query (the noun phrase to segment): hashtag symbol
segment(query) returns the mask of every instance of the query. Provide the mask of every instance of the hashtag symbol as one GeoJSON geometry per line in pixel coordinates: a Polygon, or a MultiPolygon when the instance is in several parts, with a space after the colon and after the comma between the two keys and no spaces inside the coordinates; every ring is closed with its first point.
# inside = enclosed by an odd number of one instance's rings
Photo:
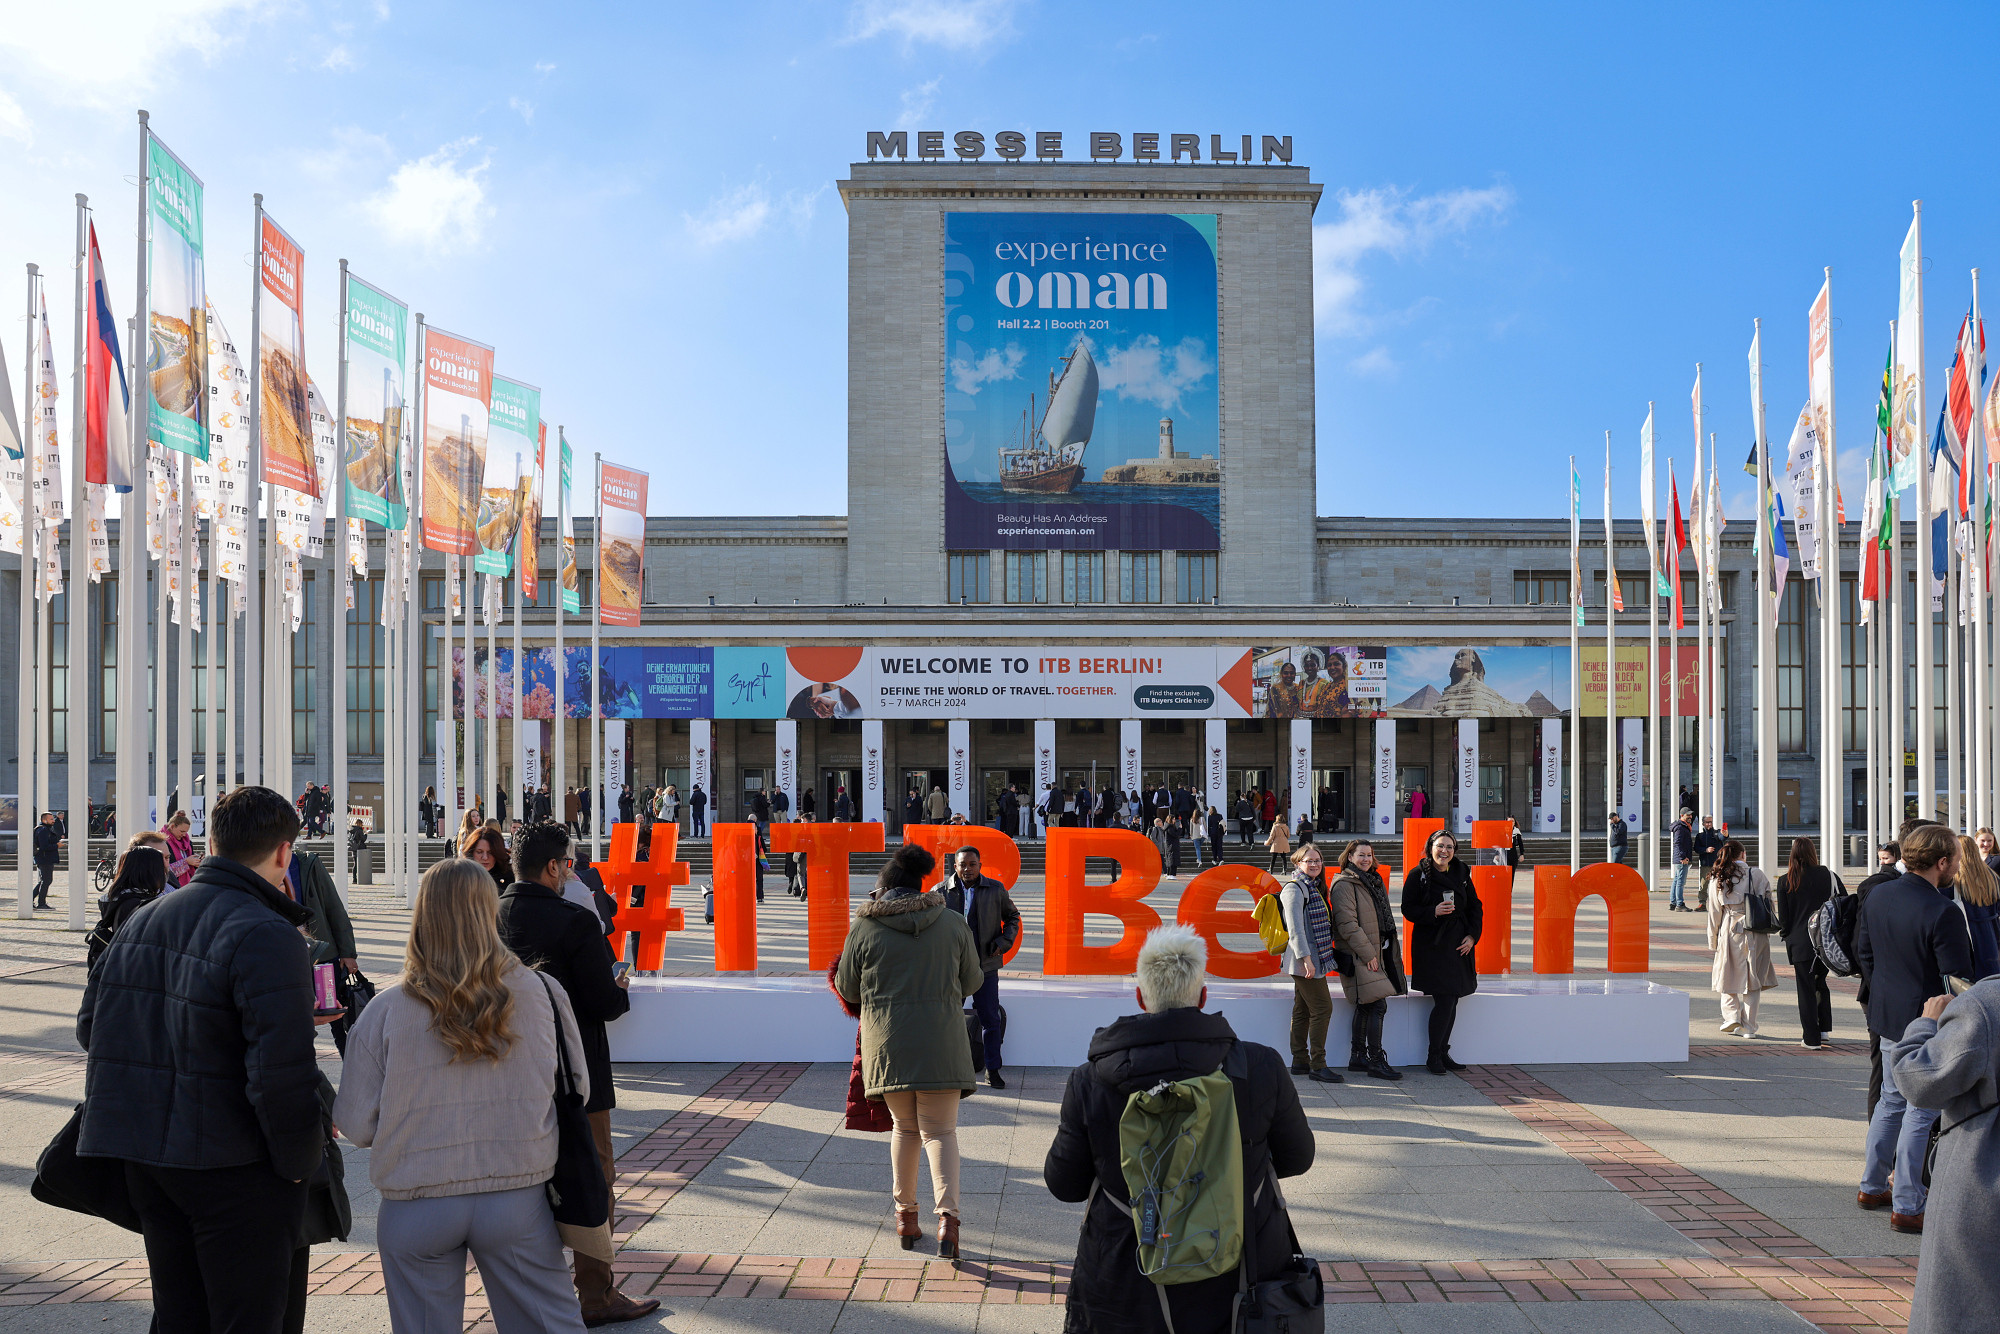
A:
{"type": "Polygon", "coordinates": [[[591,863],[618,908],[608,940],[614,957],[623,959],[627,935],[637,935],[636,970],[657,972],[662,966],[666,933],[684,930],[684,910],[670,906],[672,886],[690,884],[690,865],[676,860],[678,827],[661,821],[653,826],[649,862],[635,860],[638,828],[636,824],[613,824],[607,861],[591,863]],[[636,902],[636,889],[646,888],[643,902],[636,902]]]}

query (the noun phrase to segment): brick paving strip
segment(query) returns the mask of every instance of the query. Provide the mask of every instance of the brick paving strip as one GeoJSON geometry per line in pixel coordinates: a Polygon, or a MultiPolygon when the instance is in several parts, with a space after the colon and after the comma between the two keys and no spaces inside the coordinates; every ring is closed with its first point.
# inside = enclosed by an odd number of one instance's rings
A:
{"type": "MultiPolygon", "coordinates": [[[[1322,1263],[1329,1304],[1774,1299],[1825,1331],[1890,1334],[1906,1325],[1917,1262],[1907,1257],[1835,1258],[1513,1066],[1473,1067],[1461,1076],[1494,1102],[1711,1252],[1708,1258],[1322,1263]]],[[[883,1259],[685,1254],[622,1250],[614,1264],[627,1294],[686,1299],[741,1297],[903,1303],[1061,1304],[1068,1288],[1068,1263],[1002,1261],[950,1263],[915,1256],[883,1259]]],[[[616,1236],[627,1239],[713,1160],[805,1071],[805,1065],[739,1065],[619,1158],[616,1236]]],[[[0,1306],[146,1299],[150,1295],[143,1257],[116,1260],[0,1263],[0,1306]]],[[[315,1257],[311,1290],[315,1296],[378,1295],[384,1290],[379,1254],[369,1251],[325,1251],[315,1257]]],[[[1724,1058],[1779,1049],[1748,1043],[1692,1048],[1692,1058],[1724,1058]]],[[[469,1278],[468,1328],[490,1328],[476,1274],[469,1278]]],[[[1840,1044],[1835,1051],[1866,1052],[1860,1044],[1840,1044]]]]}

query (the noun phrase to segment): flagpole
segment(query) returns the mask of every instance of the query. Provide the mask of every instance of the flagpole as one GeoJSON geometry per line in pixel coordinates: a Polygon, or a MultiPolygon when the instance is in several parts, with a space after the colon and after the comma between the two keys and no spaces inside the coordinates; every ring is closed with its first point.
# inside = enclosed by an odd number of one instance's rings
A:
{"type": "Polygon", "coordinates": [[[1674,497],[1674,515],[1669,517],[1665,537],[1667,573],[1675,614],[1668,624],[1668,716],[1667,727],[1670,762],[1667,789],[1672,795],[1674,818],[1678,822],[1681,805],[1679,797],[1680,749],[1679,719],[1680,681],[1678,651],[1679,624],[1684,617],[1679,535],[1672,526],[1678,513],[1677,490],[1673,456],[1669,456],[1670,495],[1674,497]]]}
{"type": "Polygon", "coordinates": [[[1988,526],[1985,510],[1990,494],[1982,394],[1985,365],[1982,312],[1979,297],[1980,269],[1971,269],[1973,300],[1973,343],[1978,358],[1977,373],[1968,374],[1972,404],[1970,438],[1965,465],[1969,471],[1968,481],[1973,499],[1971,520],[1973,527],[1971,568],[1973,581],[1971,612],[1974,650],[1971,674],[1974,703],[1969,738],[1976,774],[1972,787],[1975,804],[1974,821],[1982,827],[1993,825],[1995,817],[1994,796],[1995,773],[1991,743],[1991,696],[1988,656],[1993,646],[1988,620],[1988,526]]]}
{"type": "MultiPolygon", "coordinates": [[[[523,679],[522,648],[522,606],[524,586],[523,560],[538,560],[538,543],[517,522],[513,585],[513,634],[511,732],[511,766],[510,795],[517,804],[516,819],[524,825],[527,821],[532,795],[525,790],[525,702],[522,691],[523,679]]],[[[517,494],[522,470],[521,455],[517,452],[515,471],[517,494]]],[[[524,503],[522,519],[526,518],[527,510],[524,503]]]]}
{"type": "MultiPolygon", "coordinates": [[[[1696,494],[1694,547],[1697,559],[1697,709],[1695,735],[1697,768],[1696,785],[1700,815],[1717,816],[1711,782],[1709,725],[1711,688],[1708,627],[1709,605],[1709,556],[1706,536],[1708,520],[1708,489],[1702,473],[1703,448],[1700,408],[1701,364],[1697,363],[1695,399],[1695,444],[1694,483],[1696,494]]],[[[1715,825],[1719,829],[1723,822],[1718,818],[1715,825]]]]}
{"type": "Polygon", "coordinates": [[[563,426],[558,424],[558,482],[556,584],[554,599],[555,697],[551,730],[554,761],[554,776],[549,782],[552,819],[566,821],[566,794],[554,792],[556,787],[567,786],[566,745],[568,722],[566,699],[567,662],[564,641],[563,563],[565,555],[562,542],[568,516],[568,488],[567,445],[563,426]]]}
{"type": "Polygon", "coordinates": [[[482,777],[487,791],[493,798],[493,804],[486,808],[490,818],[501,818],[500,796],[503,789],[499,780],[498,759],[497,655],[497,623],[501,613],[502,579],[495,575],[488,575],[486,621],[488,647],[485,699],[485,765],[482,777]]]}
{"type": "MultiPolygon", "coordinates": [[[[122,841],[145,826],[149,755],[139,748],[151,739],[142,718],[149,705],[145,653],[147,517],[146,498],[152,395],[146,372],[144,344],[150,340],[149,207],[149,117],[141,111],[138,192],[136,332],[132,343],[133,427],[130,441],[132,490],[126,494],[121,536],[121,578],[118,615],[118,664],[116,836],[122,841]]],[[[84,898],[77,894],[70,904],[71,927],[84,927],[84,898]]],[[[88,254],[79,275],[87,281],[88,254]]]]}
{"type": "Polygon", "coordinates": [[[1837,493],[1836,405],[1831,310],[1831,269],[1824,269],[1828,297],[1826,439],[1821,441],[1817,506],[1820,512],[1821,631],[1821,738],[1820,755],[1821,857],[1824,864],[1837,870],[1844,864],[1843,831],[1844,760],[1846,748],[1841,712],[1841,688],[1842,546],[1837,493]]]}
{"type": "Polygon", "coordinates": [[[1568,751],[1568,790],[1570,794],[1570,860],[1572,873],[1581,868],[1581,790],[1578,784],[1578,760],[1583,722],[1583,704],[1581,690],[1580,635],[1583,601],[1580,573],[1579,483],[1574,456],[1570,456],[1570,486],[1572,585],[1570,616],[1570,664],[1572,715],[1568,751]]]}
{"type": "Polygon", "coordinates": [[[1711,577],[1715,585],[1711,598],[1712,632],[1709,641],[1711,685],[1708,724],[1711,736],[1709,753],[1713,769],[1713,797],[1720,827],[1728,824],[1724,776],[1727,746],[1722,726],[1726,697],[1726,683],[1723,666],[1725,655],[1721,577],[1720,573],[1722,517],[1720,510],[1718,450],[1715,433],[1709,432],[1709,483],[1707,499],[1709,510],[1709,557],[1711,577]]]}
{"type": "Polygon", "coordinates": [[[1606,767],[1605,776],[1607,817],[1619,811],[1621,764],[1617,733],[1616,684],[1616,609],[1620,596],[1617,585],[1611,500],[1611,431],[1605,431],[1605,573],[1606,591],[1605,614],[1606,671],[1605,675],[1606,767]]]}
{"type": "MultiPolygon", "coordinates": [[[[149,749],[153,760],[153,783],[147,790],[150,799],[146,808],[151,814],[146,823],[150,829],[155,818],[163,821],[173,776],[169,765],[168,722],[171,715],[168,705],[169,666],[167,657],[169,613],[169,541],[178,536],[164,532],[168,517],[167,506],[163,501],[160,516],[162,530],[159,554],[151,559],[153,583],[154,623],[154,659],[147,683],[149,749]]],[[[171,456],[164,446],[159,449],[158,468],[161,482],[171,498],[171,456]]],[[[150,466],[154,451],[149,442],[146,455],[150,466]]],[[[151,469],[149,465],[148,490],[152,489],[151,469]]]]}
{"type": "MultiPolygon", "coordinates": [[[[89,666],[90,608],[88,500],[82,443],[87,438],[87,400],[82,388],[85,382],[86,299],[89,282],[89,209],[86,195],[75,195],[77,218],[73,384],[77,387],[72,408],[72,466],[69,471],[69,573],[65,593],[68,629],[65,739],[66,831],[69,842],[66,898],[72,927],[81,928],[80,910],[88,890],[89,846],[93,698],[101,699],[101,676],[98,691],[92,691],[89,666]]],[[[135,412],[127,428],[143,436],[147,420],[139,393],[133,394],[135,412]]],[[[46,333],[46,284],[41,289],[40,317],[46,333]]],[[[46,539],[59,549],[60,527],[48,529],[46,539]]],[[[141,112],[142,161],[145,156],[144,116],[141,112]]],[[[133,374],[134,388],[143,388],[142,376],[133,374]]],[[[100,607],[106,590],[99,584],[100,607]]]]}
{"type": "MultiPolygon", "coordinates": [[[[348,597],[351,575],[345,508],[349,359],[349,261],[339,259],[338,350],[335,445],[332,475],[322,483],[331,490],[331,525],[335,549],[332,568],[335,573],[329,611],[330,636],[333,641],[334,676],[329,696],[332,708],[333,783],[331,829],[336,886],[343,903],[347,903],[352,881],[346,854],[349,795],[348,748],[348,717],[351,706],[347,697],[348,659],[348,597]]],[[[359,855],[369,855],[365,847],[359,855]]]]}
{"type": "Polygon", "coordinates": [[[1906,662],[1904,584],[1902,563],[1903,525],[1897,493],[1889,490],[1885,501],[1891,512],[1890,528],[1894,536],[1888,559],[1892,604],[1888,623],[1889,649],[1886,660],[1892,669],[1888,671],[1889,801],[1884,811],[1886,832],[1898,830],[1904,817],[1907,773],[1913,765],[1913,739],[1908,736],[1907,710],[1911,702],[1905,688],[1906,662]]]}
{"type": "Polygon", "coordinates": [[[1648,613],[1648,655],[1645,682],[1650,699],[1644,717],[1646,767],[1652,769],[1653,787],[1642,835],[1642,847],[1645,860],[1645,879],[1649,890],[1656,889],[1660,871],[1658,835],[1665,827],[1665,786],[1660,782],[1659,747],[1659,700],[1661,677],[1659,647],[1659,582],[1661,577],[1654,535],[1658,501],[1652,430],[1654,404],[1649,401],[1642,477],[1643,517],[1649,564],[1648,613]]]}
{"type": "Polygon", "coordinates": [[[1917,525],[1916,540],[1916,622],[1914,705],[1913,741],[1917,774],[1917,817],[1929,820],[1937,817],[1934,700],[1934,614],[1931,604],[1934,578],[1930,540],[1929,460],[1922,433],[1926,403],[1923,334],[1921,200],[1913,202],[1913,231],[1916,244],[1915,309],[1918,325],[1914,335],[1916,388],[1916,418],[1920,453],[1915,471],[1917,525]]]}
{"type": "Polygon", "coordinates": [[[603,580],[602,563],[602,452],[594,452],[593,519],[592,537],[595,571],[593,582],[591,653],[591,782],[592,786],[591,831],[592,860],[597,860],[599,853],[599,835],[605,823],[606,794],[602,780],[601,755],[602,726],[600,721],[601,613],[603,580]]]}
{"type": "Polygon", "coordinates": [[[251,323],[248,350],[250,382],[249,469],[246,485],[248,548],[244,559],[247,590],[242,639],[244,648],[239,671],[243,729],[241,761],[244,785],[257,786],[265,783],[263,726],[265,714],[263,671],[267,533],[264,528],[263,469],[261,430],[261,357],[260,353],[263,256],[262,195],[255,193],[253,219],[253,274],[251,323]]]}
{"type": "MultiPolygon", "coordinates": [[[[425,435],[423,410],[426,358],[424,314],[416,312],[413,349],[417,352],[415,374],[410,386],[411,406],[404,410],[412,428],[406,493],[403,630],[401,635],[405,736],[402,754],[405,775],[403,825],[410,830],[401,867],[401,885],[406,907],[414,903],[422,859],[412,806],[422,785],[418,770],[426,745],[436,747],[435,727],[426,738],[423,705],[426,646],[424,636],[420,529],[425,472],[423,454],[425,435]]],[[[448,641],[440,648],[436,695],[441,718],[449,715],[448,641]]],[[[401,425],[399,421],[398,442],[400,456],[401,425]]],[[[435,800],[446,800],[440,792],[435,800]]]]}
{"type": "Polygon", "coordinates": [[[26,264],[27,354],[23,362],[24,394],[19,443],[22,453],[21,553],[20,557],[17,722],[17,892],[15,917],[32,919],[35,872],[32,855],[33,830],[44,807],[39,797],[50,760],[47,748],[37,744],[39,723],[48,703],[38,660],[47,655],[39,630],[37,612],[42,527],[36,504],[41,454],[36,431],[36,292],[40,266],[26,264]]]}
{"type": "Polygon", "coordinates": [[[1761,319],[1754,319],[1750,359],[1752,404],[1758,472],[1757,524],[1759,561],[1755,633],[1757,736],[1755,745],[1757,781],[1758,864],[1770,872],[1777,864],[1778,788],[1775,699],[1775,615],[1785,590],[1776,567],[1777,512],[1772,493],[1771,472],[1763,393],[1763,365],[1761,351],[1761,319]]]}

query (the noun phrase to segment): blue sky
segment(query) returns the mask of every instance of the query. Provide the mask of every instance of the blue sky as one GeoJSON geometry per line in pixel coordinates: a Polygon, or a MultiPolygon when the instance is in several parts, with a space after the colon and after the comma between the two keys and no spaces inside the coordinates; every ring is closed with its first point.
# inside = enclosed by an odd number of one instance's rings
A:
{"type": "MultiPolygon", "coordinates": [[[[331,387],[337,258],[449,329],[496,345],[498,372],[535,383],[578,449],[652,471],[655,513],[826,513],[845,509],[845,225],[833,184],[876,129],[1061,130],[1072,145],[1093,129],[1287,134],[1326,192],[1315,226],[1319,510],[1322,514],[1560,516],[1569,452],[1595,461],[1611,428],[1622,464],[1619,512],[1636,515],[1636,433],[1651,398],[1686,485],[1693,363],[1706,362],[1710,424],[1736,461],[1750,439],[1746,354],[1753,315],[1765,318],[1769,429],[1781,446],[1805,392],[1805,310],[1832,266],[1843,479],[1854,516],[1911,199],[1925,199],[1931,414],[1974,264],[2000,265],[2000,184],[1987,165],[1988,58],[2000,21],[1991,5],[1124,6],[960,0],[706,6],[311,4],[271,0],[19,5],[0,29],[1,331],[19,384],[21,263],[52,269],[54,343],[67,358],[73,192],[92,195],[121,316],[131,307],[135,106],[207,183],[209,286],[231,330],[247,338],[252,191],[306,249],[309,369],[331,387]]],[[[1724,494],[1731,516],[1746,517],[1749,479],[1737,470],[1724,494]]]]}

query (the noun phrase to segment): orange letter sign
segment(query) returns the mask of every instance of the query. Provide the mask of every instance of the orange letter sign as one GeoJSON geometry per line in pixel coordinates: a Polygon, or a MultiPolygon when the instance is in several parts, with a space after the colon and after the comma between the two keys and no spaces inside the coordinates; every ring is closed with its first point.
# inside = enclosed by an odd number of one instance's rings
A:
{"type": "MultiPolygon", "coordinates": [[[[1475,949],[1475,971],[1482,974],[1511,973],[1511,927],[1513,868],[1507,865],[1475,865],[1469,871],[1482,907],[1482,935],[1475,949]]],[[[1510,820],[1474,820],[1471,831],[1471,847],[1476,850],[1494,849],[1511,851],[1514,823],[1510,820]]]]}
{"type": "Polygon", "coordinates": [[[684,911],[671,906],[672,886],[690,884],[690,866],[676,860],[678,826],[661,821],[654,825],[647,862],[634,861],[638,826],[630,824],[613,824],[607,861],[592,864],[618,908],[608,939],[614,958],[623,959],[628,932],[639,937],[635,967],[641,971],[657,971],[662,967],[665,933],[684,930],[684,911]],[[644,904],[633,904],[633,889],[645,888],[644,904]]]}
{"type": "Polygon", "coordinates": [[[809,953],[809,968],[821,973],[833,964],[842,950],[850,922],[849,899],[849,854],[858,851],[881,851],[885,847],[883,824],[872,823],[773,823],[770,827],[771,851],[803,854],[807,857],[809,953]]]}
{"type": "Polygon", "coordinates": [[[1565,866],[1539,866],[1535,872],[1533,971],[1538,974],[1573,974],[1576,911],[1582,900],[1593,893],[1603,897],[1609,913],[1607,959],[1609,972],[1649,972],[1649,901],[1644,878],[1633,868],[1615,863],[1600,863],[1583,868],[1573,876],[1565,866]]]}
{"type": "MultiPolygon", "coordinates": [[[[1011,837],[994,828],[977,825],[946,826],[930,825],[906,825],[903,830],[904,841],[922,846],[932,853],[938,863],[924,881],[925,890],[933,889],[950,870],[952,859],[960,847],[976,847],[981,855],[981,873],[1011,891],[1019,879],[1021,864],[1020,849],[1011,837]]],[[[1022,947],[1026,933],[1025,920],[1012,945],[1003,957],[1003,962],[1010,962],[1022,947]]]]}
{"type": "Polygon", "coordinates": [[[1134,972],[1138,950],[1146,934],[1161,924],[1159,916],[1142,901],[1160,879],[1159,850],[1141,834],[1123,829],[1057,828],[1047,830],[1045,975],[1119,975],[1134,972]],[[1122,938],[1113,946],[1086,946],[1083,942],[1084,917],[1088,912],[1116,916],[1125,924],[1122,938]],[[1113,884],[1101,886],[1085,884],[1085,858],[1089,855],[1117,860],[1121,874],[1113,884]]]}
{"type": "Polygon", "coordinates": [[[1181,897],[1176,920],[1200,933],[1209,948],[1207,972],[1221,978],[1240,980],[1270,976],[1278,972],[1282,960],[1261,947],[1249,952],[1230,950],[1218,938],[1224,932],[1257,936],[1257,925],[1250,910],[1223,911],[1219,907],[1220,897],[1230,889],[1241,888],[1248,891],[1253,901],[1281,889],[1279,882],[1264,870],[1246,864],[1233,863],[1216,865],[1194,877],[1181,897]]]}
{"type": "Polygon", "coordinates": [[[755,825],[746,823],[716,823],[712,828],[713,885],[715,918],[714,943],[715,968],[719,971],[756,971],[757,958],[755,858],[756,854],[755,825]]]}
{"type": "MultiPolygon", "coordinates": [[[[1433,834],[1446,828],[1446,821],[1441,817],[1405,818],[1402,860],[1402,879],[1406,879],[1410,871],[1424,855],[1426,843],[1433,834]]],[[[1413,973],[1413,961],[1411,947],[1412,925],[1400,917],[1400,896],[1392,892],[1391,903],[1396,908],[1403,939],[1404,965],[1406,978],[1413,973]]],[[[1385,887],[1395,889],[1401,885],[1391,886],[1389,877],[1384,874],[1385,887]]]]}

